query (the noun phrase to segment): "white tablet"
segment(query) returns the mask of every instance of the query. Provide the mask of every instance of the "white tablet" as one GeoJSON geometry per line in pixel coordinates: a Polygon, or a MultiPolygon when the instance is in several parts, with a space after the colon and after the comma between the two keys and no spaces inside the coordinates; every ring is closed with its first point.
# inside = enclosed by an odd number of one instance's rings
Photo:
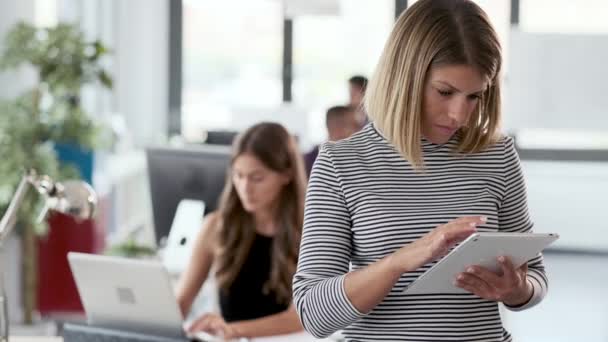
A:
{"type": "Polygon", "coordinates": [[[498,256],[508,256],[515,266],[519,267],[534,257],[560,236],[556,234],[526,233],[475,233],[470,236],[424,273],[405,287],[403,291],[408,294],[441,293],[469,293],[465,290],[452,284],[458,274],[464,272],[468,266],[476,265],[484,267],[495,272],[500,272],[501,268],[497,260],[498,256]]]}

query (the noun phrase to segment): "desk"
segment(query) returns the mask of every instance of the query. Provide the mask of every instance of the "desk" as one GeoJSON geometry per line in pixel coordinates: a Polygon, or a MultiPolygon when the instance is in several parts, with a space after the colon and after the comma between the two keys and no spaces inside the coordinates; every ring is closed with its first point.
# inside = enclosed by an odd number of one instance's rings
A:
{"type": "MultiPolygon", "coordinates": [[[[316,339],[310,335],[306,333],[297,333],[295,334],[286,335],[271,337],[259,338],[251,339],[250,342],[299,342],[332,341],[336,341],[333,339],[316,339]]],[[[10,337],[8,342],[63,342],[62,337],[26,337],[21,336],[17,337],[10,337]]]]}

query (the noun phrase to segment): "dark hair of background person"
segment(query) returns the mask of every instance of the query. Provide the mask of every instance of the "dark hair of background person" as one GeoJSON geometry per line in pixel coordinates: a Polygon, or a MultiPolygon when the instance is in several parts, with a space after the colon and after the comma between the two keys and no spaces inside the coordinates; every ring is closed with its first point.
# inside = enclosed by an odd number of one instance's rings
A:
{"type": "Polygon", "coordinates": [[[368,79],[365,77],[360,75],[357,75],[353,76],[347,81],[351,84],[356,86],[362,90],[363,92],[366,90],[368,82],[368,79]]]}
{"type": "MultiPolygon", "coordinates": [[[[240,156],[247,153],[251,154],[271,170],[282,173],[286,172],[291,173],[292,179],[284,187],[279,196],[275,219],[279,229],[272,242],[272,256],[270,277],[263,291],[275,293],[279,302],[290,303],[292,296],[292,278],[296,270],[302,226],[306,178],[302,160],[295,140],[281,124],[264,122],[253,126],[238,136],[233,149],[231,164],[240,156]]],[[[256,235],[253,216],[244,209],[232,180],[230,167],[219,205],[220,226],[219,235],[219,250],[216,275],[219,287],[227,291],[238,275],[248,255],[256,235]]]]}

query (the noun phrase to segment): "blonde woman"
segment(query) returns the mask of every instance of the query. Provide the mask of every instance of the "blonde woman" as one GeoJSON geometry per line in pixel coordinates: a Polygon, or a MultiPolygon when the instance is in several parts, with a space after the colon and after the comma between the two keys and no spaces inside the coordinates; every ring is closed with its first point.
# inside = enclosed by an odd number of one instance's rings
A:
{"type": "Polygon", "coordinates": [[[177,299],[184,317],[189,311],[194,299],[213,266],[219,289],[219,301],[221,313],[206,314],[194,321],[189,328],[190,333],[202,331],[227,338],[268,336],[292,333],[303,330],[292,303],[292,278],[296,268],[303,216],[303,205],[306,179],[302,160],[294,139],[281,125],[273,123],[260,123],[250,128],[237,138],[233,148],[233,154],[229,172],[217,212],[209,214],[195,244],[190,264],[180,280],[177,291],[177,299]]]}
{"type": "Polygon", "coordinates": [[[532,226],[527,207],[525,185],[513,140],[499,134],[501,49],[496,34],[484,12],[470,0],[420,0],[407,9],[396,22],[367,90],[365,103],[371,122],[362,131],[343,141],[327,143],[322,147],[309,181],[299,262],[294,279],[294,302],[305,329],[317,337],[322,337],[342,328],[347,341],[511,341],[511,335],[504,329],[499,312],[499,302],[512,310],[523,310],[538,303],[547,292],[547,280],[540,255],[521,268],[514,268],[508,259],[501,258],[502,272],[497,274],[475,266],[453,279],[456,285],[466,290],[467,294],[448,294],[408,295],[401,291],[451,247],[475,231],[529,232],[532,226]]]}

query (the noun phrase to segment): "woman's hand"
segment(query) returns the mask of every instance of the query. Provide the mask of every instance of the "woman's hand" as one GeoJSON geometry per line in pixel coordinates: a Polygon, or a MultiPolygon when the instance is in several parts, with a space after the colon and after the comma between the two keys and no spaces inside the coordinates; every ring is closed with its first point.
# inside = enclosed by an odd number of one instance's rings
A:
{"type": "Polygon", "coordinates": [[[476,231],[476,226],[485,222],[485,217],[475,216],[468,216],[459,218],[437,227],[417,240],[402,247],[396,251],[366,267],[347,273],[344,282],[344,287],[347,297],[359,312],[368,313],[372,310],[384,299],[404,273],[413,271],[447,253],[451,247],[469,236],[476,231]]]}
{"type": "Polygon", "coordinates": [[[497,274],[485,268],[478,266],[471,266],[467,268],[466,272],[460,273],[455,280],[455,285],[468,291],[482,298],[494,301],[502,302],[510,306],[519,306],[529,301],[533,294],[533,290],[532,286],[527,280],[527,263],[516,269],[508,257],[500,256],[498,260],[502,270],[502,274],[497,274]]]}
{"type": "Polygon", "coordinates": [[[486,218],[481,216],[465,216],[457,219],[437,227],[430,232],[419,239],[403,247],[395,252],[391,257],[391,263],[399,274],[415,270],[422,266],[439,258],[447,253],[451,247],[460,242],[476,231],[476,226],[486,222],[486,218]]]}
{"type": "Polygon", "coordinates": [[[208,313],[203,315],[194,321],[187,329],[188,333],[195,333],[201,331],[217,336],[219,336],[226,340],[234,338],[239,337],[237,330],[223,319],[222,316],[214,313],[208,313]]]}

